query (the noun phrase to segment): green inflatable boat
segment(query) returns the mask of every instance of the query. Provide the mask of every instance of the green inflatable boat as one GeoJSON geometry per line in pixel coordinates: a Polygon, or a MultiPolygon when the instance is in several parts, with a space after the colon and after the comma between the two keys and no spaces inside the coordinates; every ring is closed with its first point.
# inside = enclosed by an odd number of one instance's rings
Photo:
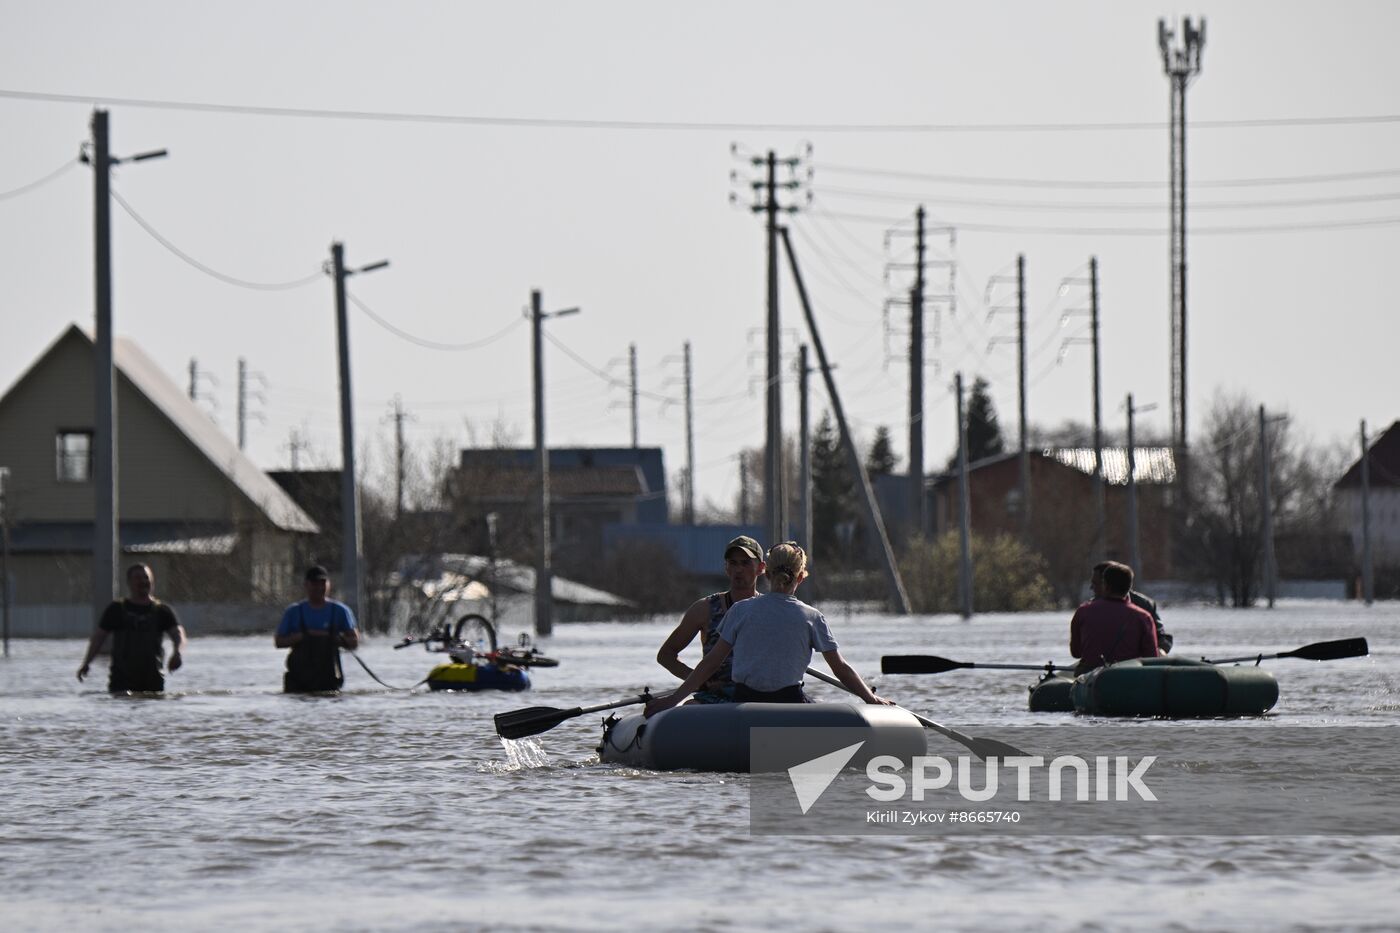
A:
{"type": "Polygon", "coordinates": [[[1180,657],[1160,657],[1123,661],[1097,669],[1075,679],[1070,688],[1073,709],[1080,714],[1104,716],[1150,716],[1178,718],[1261,716],[1275,705],[1279,696],[1278,683],[1271,673],[1256,666],[1225,666],[1180,657]]]}

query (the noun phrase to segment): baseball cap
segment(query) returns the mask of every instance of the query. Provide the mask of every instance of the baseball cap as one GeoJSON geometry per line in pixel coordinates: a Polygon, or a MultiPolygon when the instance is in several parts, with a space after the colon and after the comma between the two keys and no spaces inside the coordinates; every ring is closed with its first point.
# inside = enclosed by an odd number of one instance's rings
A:
{"type": "Polygon", "coordinates": [[[305,581],[327,580],[329,577],[327,570],[321,565],[314,565],[308,568],[304,576],[305,581]]]}
{"type": "Polygon", "coordinates": [[[731,540],[726,546],[724,553],[726,557],[733,549],[738,549],[748,556],[759,561],[763,561],[763,552],[761,547],[753,537],[741,535],[731,540]]]}

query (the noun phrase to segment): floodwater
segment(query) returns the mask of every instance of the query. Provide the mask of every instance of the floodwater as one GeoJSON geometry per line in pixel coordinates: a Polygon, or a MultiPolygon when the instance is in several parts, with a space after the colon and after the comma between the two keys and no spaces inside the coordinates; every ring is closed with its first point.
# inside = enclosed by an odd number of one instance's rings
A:
{"type": "MultiPolygon", "coordinates": [[[[1045,837],[751,837],[744,775],[656,774],[597,763],[600,714],[577,718],[508,750],[491,729],[491,714],[523,706],[584,707],[675,684],[652,659],[672,620],[652,623],[564,625],[543,646],[562,666],[535,672],[531,693],[440,694],[386,691],[347,658],[347,690],[333,699],[280,695],[281,655],[266,638],[192,638],[184,669],[169,678],[164,699],[108,697],[101,663],[85,685],[73,679],[84,646],[78,641],[17,641],[0,668],[0,926],[7,930],[87,929],[536,930],[1169,929],[1395,929],[1400,920],[1400,837],[1101,837],[1089,827],[1045,837]]],[[[1266,744],[1271,729],[1296,725],[1400,725],[1400,607],[1298,602],[1245,612],[1179,607],[1164,612],[1181,655],[1219,657],[1286,650],[1324,639],[1367,636],[1372,656],[1331,662],[1265,661],[1281,681],[1280,705],[1250,733],[1266,744]]],[[[1066,662],[1067,614],[891,619],[827,609],[846,656],[869,677],[884,653],[926,653],[982,662],[1066,662]]],[[[969,733],[1047,721],[1025,710],[1026,673],[977,670],[879,679],[881,691],[914,710],[969,733]]],[[[365,644],[359,654],[384,681],[408,685],[424,676],[436,657],[384,637],[365,644]]],[[[1062,715],[1053,721],[1097,729],[1144,727],[1062,715]]],[[[835,700],[835,690],[816,683],[812,695],[835,700]]],[[[930,734],[930,753],[943,753],[942,740],[930,734]]]]}

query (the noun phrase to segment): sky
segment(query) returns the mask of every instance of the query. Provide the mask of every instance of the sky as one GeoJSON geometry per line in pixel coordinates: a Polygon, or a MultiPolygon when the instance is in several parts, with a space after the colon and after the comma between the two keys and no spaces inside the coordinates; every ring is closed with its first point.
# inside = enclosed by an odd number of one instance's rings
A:
{"type": "MultiPolygon", "coordinates": [[[[196,360],[201,404],[234,436],[238,358],[253,372],[247,452],[264,469],[288,467],[294,431],[310,443],[300,465],[340,462],[332,280],[318,273],[338,240],[352,268],[388,258],[390,267],[348,280],[357,446],[374,471],[386,469],[395,397],[401,399],[411,451],[505,440],[531,444],[530,291],[541,289],[546,310],[582,309],[546,324],[546,425],[550,445],[629,445],[627,358],[637,345],[640,444],[663,447],[672,478],[685,464],[681,345],[692,344],[697,498],[731,508],[739,486],[737,451],[764,443],[765,232],[748,208],[755,155],[802,156],[800,210],[786,218],[846,408],[863,443],[887,425],[902,461],[908,449],[908,315],[886,301],[906,294],[915,207],[957,234],[930,236],[930,292],[953,286],[957,300],[927,313],[925,463],[936,470],[954,450],[953,374],[987,378],[1007,436],[1017,430],[1013,263],[1026,256],[1029,422],[1045,426],[1092,417],[1085,263],[1099,259],[1104,423],[1121,430],[1125,395],[1157,408],[1138,417],[1141,432],[1169,430],[1168,86],[1157,45],[1158,17],[1206,17],[1202,72],[1188,91],[1190,207],[1188,320],[1189,434],[1194,438],[1216,393],[1245,393],[1317,443],[1353,443],[1362,418],[1376,431],[1394,420],[1392,358],[1400,339],[1391,266],[1400,250],[1400,60],[1393,54],[1400,4],[1222,1],[1187,11],[1141,2],[372,3],[0,1],[0,386],[8,387],[70,323],[93,324],[92,172],[77,161],[96,104],[109,110],[114,155],[167,149],[170,155],[113,171],[114,324],[184,386],[196,360]]],[[[785,273],[781,300],[785,360],[810,339],[785,273]]],[[[797,381],[785,366],[784,432],[796,434],[797,381]]],[[[814,378],[812,412],[828,405],[814,378]]]]}

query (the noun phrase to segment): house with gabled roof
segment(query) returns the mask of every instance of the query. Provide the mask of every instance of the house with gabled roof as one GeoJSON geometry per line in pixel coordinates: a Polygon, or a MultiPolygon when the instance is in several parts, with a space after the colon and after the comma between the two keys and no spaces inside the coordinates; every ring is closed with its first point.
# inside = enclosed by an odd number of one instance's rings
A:
{"type": "MultiPolygon", "coordinates": [[[[1375,568],[1400,567],[1400,421],[1396,421],[1372,441],[1366,455],[1367,477],[1367,507],[1372,558],[1375,568]]],[[[1358,457],[1334,484],[1338,514],[1351,537],[1357,566],[1361,563],[1364,527],[1362,511],[1362,458],[1358,457]]]]}
{"type": "MultiPolygon", "coordinates": [[[[174,604],[189,629],[206,631],[273,624],[262,607],[283,604],[295,595],[297,539],[317,532],[316,523],[230,440],[133,341],[120,338],[113,343],[116,377],[119,539],[122,563],[147,562],[155,571],[158,596],[174,604]]],[[[8,470],[6,497],[10,536],[13,630],[18,635],[79,635],[91,632],[91,572],[93,533],[94,342],[76,325],[68,327],[0,399],[0,466],[8,470]]]]}

